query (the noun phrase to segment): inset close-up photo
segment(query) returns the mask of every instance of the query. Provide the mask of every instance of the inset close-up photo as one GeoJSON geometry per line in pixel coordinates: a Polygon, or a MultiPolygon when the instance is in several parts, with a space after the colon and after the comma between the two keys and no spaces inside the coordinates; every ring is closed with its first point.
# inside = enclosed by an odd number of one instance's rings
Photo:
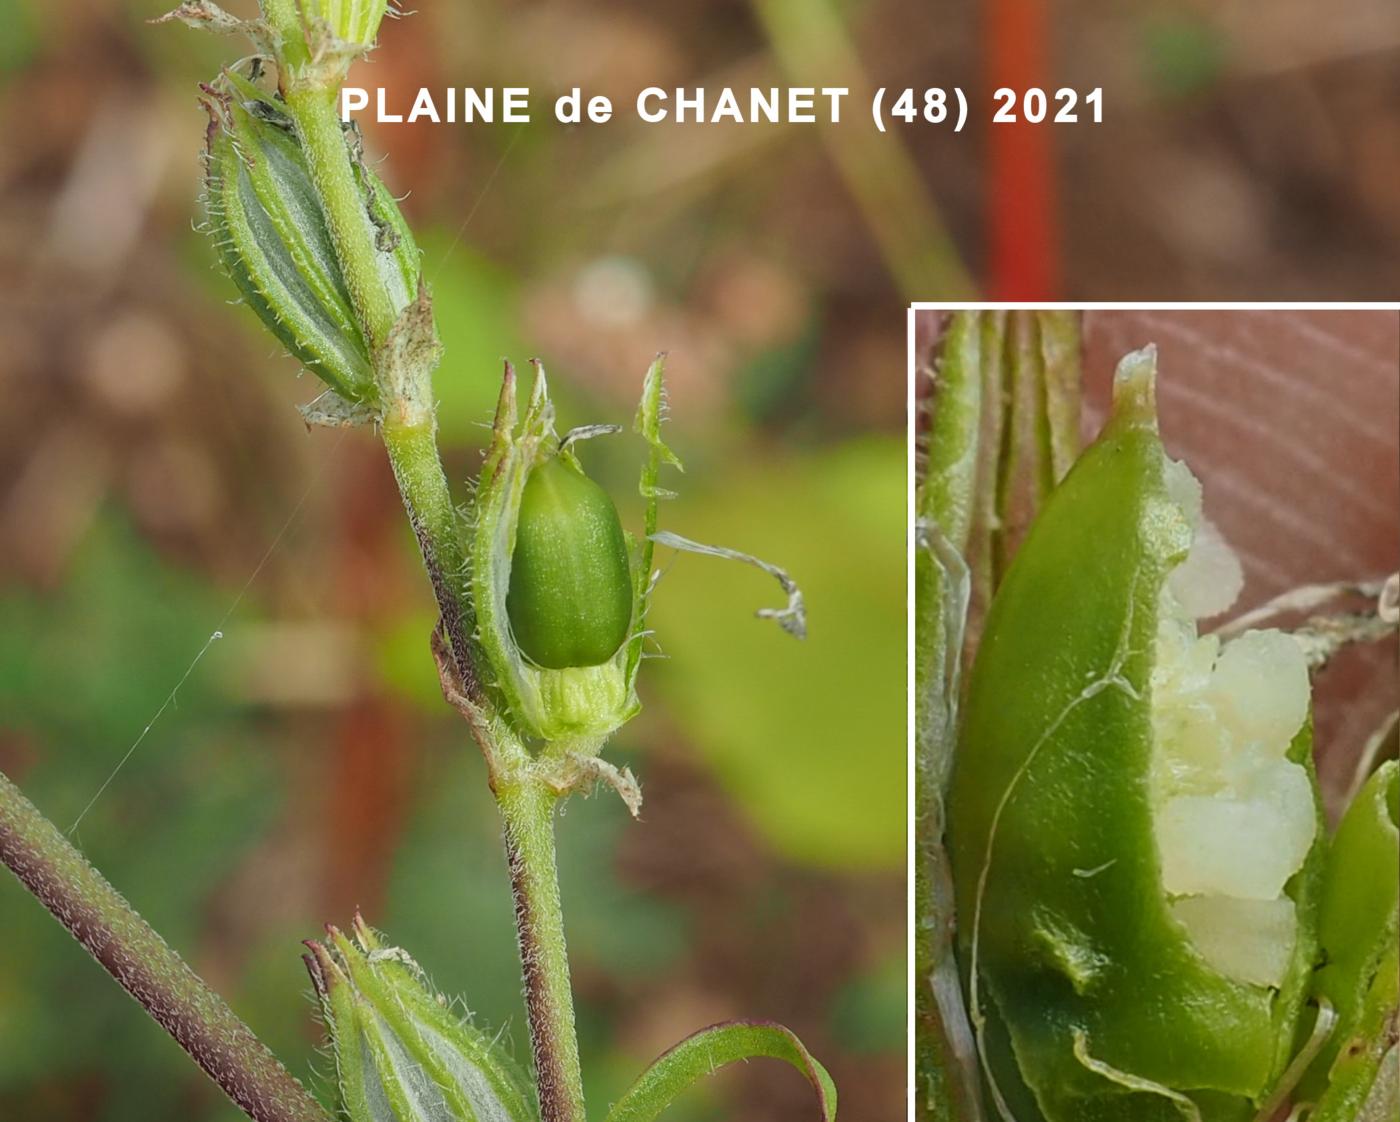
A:
{"type": "Polygon", "coordinates": [[[1298,1122],[1383,1122],[1400,1113],[1397,917],[1400,865],[1396,636],[1400,605],[1400,315],[1392,310],[986,309],[912,311],[911,393],[915,412],[916,938],[915,1117],[942,1122],[1298,1122]]]}

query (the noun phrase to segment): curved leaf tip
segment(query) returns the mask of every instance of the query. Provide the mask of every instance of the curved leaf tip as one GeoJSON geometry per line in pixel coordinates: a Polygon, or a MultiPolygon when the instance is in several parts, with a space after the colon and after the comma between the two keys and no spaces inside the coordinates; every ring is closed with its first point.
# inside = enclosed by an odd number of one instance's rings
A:
{"type": "Polygon", "coordinates": [[[605,1122],[649,1122],[659,1116],[684,1090],[721,1067],[733,1062],[755,1058],[772,1058],[787,1062],[804,1075],[816,1093],[823,1122],[835,1122],[837,1103],[836,1087],[824,1067],[809,1053],[797,1036],[784,1026],[766,1021],[733,1021],[716,1024],[691,1035],[656,1059],[613,1107],[605,1122]]]}

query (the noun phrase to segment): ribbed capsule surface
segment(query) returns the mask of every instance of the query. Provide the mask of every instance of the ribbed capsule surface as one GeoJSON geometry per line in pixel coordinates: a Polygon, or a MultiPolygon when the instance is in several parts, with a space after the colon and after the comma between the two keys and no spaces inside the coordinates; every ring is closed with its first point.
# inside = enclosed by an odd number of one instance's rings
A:
{"type": "MultiPolygon", "coordinates": [[[[293,356],[348,402],[372,404],[376,395],[372,357],[343,276],[304,153],[291,120],[275,96],[231,71],[209,90],[206,103],[211,115],[206,173],[206,203],[210,229],[222,261],[246,302],[293,356]]],[[[401,310],[416,294],[419,271],[418,251],[391,195],[372,172],[356,165],[366,202],[364,221],[379,246],[376,263],[395,307],[401,310]]]]}
{"type": "Polygon", "coordinates": [[[608,660],[624,642],[631,624],[632,590],[626,542],[615,505],[603,489],[559,456],[533,467],[524,486],[511,565],[507,609],[516,644],[532,662],[549,669],[596,666],[608,660]]]}
{"type": "Polygon", "coordinates": [[[342,1111],[348,1122],[538,1122],[526,1076],[495,1040],[453,1013],[445,1001],[427,988],[418,969],[402,950],[381,946],[377,936],[357,917],[350,938],[331,927],[326,943],[308,943],[307,962],[333,1046],[342,1111]]]}

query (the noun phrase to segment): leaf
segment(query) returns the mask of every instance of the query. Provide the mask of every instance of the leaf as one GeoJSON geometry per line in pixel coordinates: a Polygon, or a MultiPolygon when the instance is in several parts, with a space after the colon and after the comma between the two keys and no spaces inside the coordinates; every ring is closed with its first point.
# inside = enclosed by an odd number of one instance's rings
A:
{"type": "Polygon", "coordinates": [[[828,1073],[789,1029],[772,1022],[732,1020],[700,1030],[660,1056],[611,1109],[606,1122],[646,1122],[657,1117],[685,1090],[705,1076],[730,1063],[763,1057],[783,1060],[797,1069],[811,1084],[816,1093],[824,1122],[835,1122],[838,1092],[828,1073]]]}

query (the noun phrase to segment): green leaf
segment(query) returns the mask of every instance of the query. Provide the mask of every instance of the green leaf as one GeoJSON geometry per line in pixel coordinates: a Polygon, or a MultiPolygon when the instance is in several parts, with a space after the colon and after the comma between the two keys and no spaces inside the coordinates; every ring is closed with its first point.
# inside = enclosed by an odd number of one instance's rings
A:
{"type": "Polygon", "coordinates": [[[659,1116],[684,1090],[726,1064],[756,1058],[774,1058],[791,1064],[809,1081],[816,1093],[824,1122],[834,1122],[837,1106],[837,1090],[828,1073],[790,1030],[773,1022],[734,1021],[711,1026],[692,1035],[658,1058],[617,1102],[607,1117],[607,1122],[646,1122],[659,1116]]]}

